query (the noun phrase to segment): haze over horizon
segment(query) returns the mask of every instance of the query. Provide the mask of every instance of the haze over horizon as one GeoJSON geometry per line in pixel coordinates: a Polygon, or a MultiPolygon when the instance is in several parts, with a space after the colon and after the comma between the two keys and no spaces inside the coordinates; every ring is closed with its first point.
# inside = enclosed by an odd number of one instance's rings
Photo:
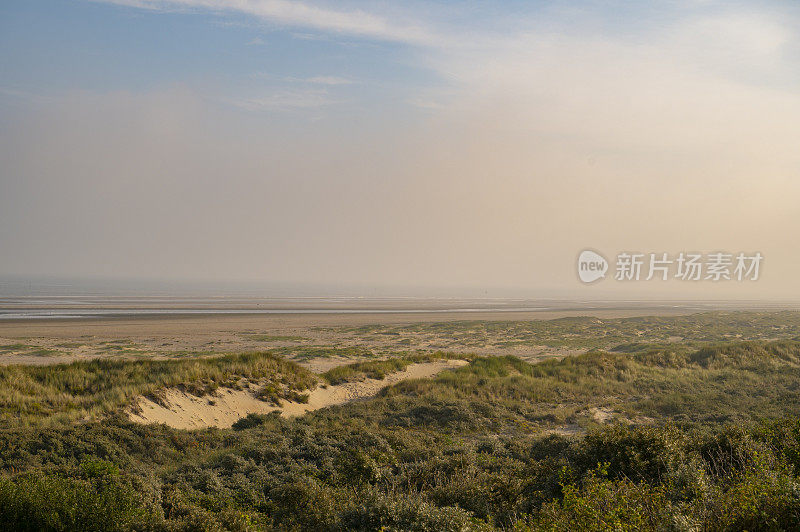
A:
{"type": "Polygon", "coordinates": [[[789,1],[581,2],[379,2],[178,0],[12,1],[0,7],[0,276],[22,278],[144,279],[331,286],[488,290],[581,297],[799,299],[800,151],[800,6],[789,1]],[[765,257],[761,278],[755,283],[613,282],[582,286],[574,273],[576,256],[589,247],[612,259],[618,252],[761,252],[765,257]]]}

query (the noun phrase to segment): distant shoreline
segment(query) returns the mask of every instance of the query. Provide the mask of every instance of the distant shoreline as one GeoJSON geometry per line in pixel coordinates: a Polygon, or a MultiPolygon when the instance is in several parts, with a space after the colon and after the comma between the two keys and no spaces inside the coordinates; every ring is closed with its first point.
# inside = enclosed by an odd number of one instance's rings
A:
{"type": "Polygon", "coordinates": [[[474,316],[478,314],[523,314],[556,313],[562,315],[630,311],[640,315],[702,312],[717,310],[796,310],[800,307],[797,303],[757,301],[598,301],[510,299],[488,298],[483,299],[431,298],[366,298],[328,297],[310,298],[152,297],[65,296],[40,297],[0,297],[0,322],[67,320],[89,320],[217,316],[330,315],[449,315],[474,316]]]}
{"type": "Polygon", "coordinates": [[[79,331],[84,330],[128,328],[145,329],[153,326],[183,329],[187,327],[201,333],[209,327],[215,329],[246,330],[252,328],[278,329],[316,326],[325,327],[356,326],[372,324],[400,324],[465,321],[520,321],[547,320],[571,317],[594,317],[603,319],[631,317],[683,315],[721,310],[728,311],[764,311],[797,310],[789,308],[705,309],[682,307],[621,307],[613,308],[567,308],[530,311],[508,310],[483,310],[469,312],[454,310],[354,310],[271,310],[263,313],[246,310],[238,312],[224,312],[209,309],[192,313],[182,312],[156,313],[142,312],[135,314],[121,312],[102,315],[84,315],[74,318],[55,315],[45,318],[10,318],[0,319],[0,335],[9,337],[35,335],[58,329],[79,331]]]}
{"type": "Polygon", "coordinates": [[[534,312],[556,310],[548,307],[525,307],[521,308],[458,308],[436,309],[265,309],[261,310],[251,309],[99,309],[85,310],[61,309],[57,310],[39,309],[27,309],[23,311],[6,312],[0,309],[0,320],[42,320],[59,319],[63,320],[86,319],[121,318],[176,316],[182,317],[193,316],[247,315],[320,314],[412,314],[443,313],[512,312],[534,312]]]}

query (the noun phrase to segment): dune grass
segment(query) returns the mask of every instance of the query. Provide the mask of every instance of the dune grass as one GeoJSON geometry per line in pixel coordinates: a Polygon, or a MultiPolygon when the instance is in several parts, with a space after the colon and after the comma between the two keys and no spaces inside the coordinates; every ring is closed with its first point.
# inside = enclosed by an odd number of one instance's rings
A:
{"type": "Polygon", "coordinates": [[[290,347],[279,347],[271,348],[270,352],[297,360],[302,361],[311,360],[319,358],[373,358],[378,356],[372,349],[360,346],[347,347],[325,346],[294,346],[290,347]]]}
{"type": "Polygon", "coordinates": [[[388,374],[404,370],[411,364],[428,362],[445,359],[463,359],[467,360],[475,358],[469,355],[459,355],[447,353],[438,352],[422,354],[412,354],[402,353],[394,357],[383,360],[374,360],[339,366],[331,369],[321,375],[324,380],[333,385],[349,382],[362,381],[367,378],[382,380],[388,374]]]}
{"type": "MultiPolygon", "coordinates": [[[[652,351],[633,355],[601,352],[593,352],[557,360],[549,360],[532,365],[512,356],[476,358],[470,365],[440,375],[435,380],[401,383],[385,391],[383,396],[402,404],[406,397],[422,398],[427,405],[449,404],[467,412],[474,405],[496,413],[496,423],[505,423],[511,430],[524,432],[545,430],[569,423],[588,428],[598,425],[593,409],[602,408],[611,412],[613,419],[630,423],[672,422],[693,425],[726,422],[735,423],[800,414],[800,394],[796,392],[800,379],[800,341],[726,343],[694,351],[680,349],[652,351]]],[[[487,429],[482,426],[471,426],[466,418],[461,428],[479,431],[487,429]]]]}
{"type": "MultiPolygon", "coordinates": [[[[277,415],[250,416],[230,430],[179,431],[163,426],[141,426],[113,414],[102,421],[43,423],[20,426],[0,422],[0,525],[16,528],[112,529],[122,527],[153,530],[532,530],[792,530],[800,526],[800,410],[796,393],[799,341],[725,343],[700,349],[658,349],[630,354],[597,352],[531,365],[514,357],[476,357],[468,365],[430,380],[407,381],[391,387],[374,399],[320,410],[300,418],[284,419],[277,415]],[[547,429],[576,420],[597,405],[610,405],[625,417],[652,415],[648,421],[589,426],[586,435],[548,435],[547,429]]],[[[282,366],[267,354],[202,360],[202,366],[153,366],[158,372],[175,371],[176,375],[156,378],[161,384],[248,373],[254,377],[296,372],[297,365],[282,366]]],[[[349,379],[400,367],[416,360],[409,358],[385,365],[379,360],[353,366],[343,374],[349,379]]],[[[101,393],[74,376],[45,383],[53,390],[101,393]]],[[[113,378],[144,379],[129,369],[116,369],[113,378]]]]}
{"type": "Polygon", "coordinates": [[[19,343],[15,344],[0,345],[0,355],[9,354],[20,354],[30,356],[56,356],[64,353],[56,349],[48,348],[34,345],[22,344],[19,343]]]}
{"type": "MultiPolygon", "coordinates": [[[[136,396],[176,386],[201,394],[220,386],[237,386],[244,378],[260,382],[263,390],[298,398],[317,378],[284,357],[300,354],[327,356],[359,352],[360,348],[283,348],[274,352],[162,361],[94,361],[61,366],[0,368],[0,528],[16,529],[271,530],[797,530],[800,525],[800,347],[794,324],[796,313],[722,315],[708,316],[611,320],[616,330],[593,338],[601,326],[591,317],[547,322],[538,338],[509,337],[509,341],[546,339],[609,348],[532,365],[514,356],[468,357],[470,364],[430,379],[409,380],[384,389],[376,398],[323,409],[289,420],[274,414],[249,416],[229,430],[180,431],[165,426],[132,424],[118,413],[136,396]]],[[[328,383],[377,378],[416,363],[457,354],[395,352],[396,358],[378,360],[374,358],[331,370],[321,377],[328,383]]],[[[529,334],[530,324],[436,325],[430,328],[446,336],[449,327],[474,340],[481,334],[529,334]]]]}
{"type": "Polygon", "coordinates": [[[278,399],[282,393],[312,388],[317,380],[315,376],[297,364],[270,353],[252,352],[204,358],[169,360],[98,360],[74,362],[70,364],[47,366],[0,366],[0,422],[45,423],[56,424],[63,421],[93,419],[125,407],[138,396],[155,396],[164,388],[177,387],[199,395],[211,392],[221,386],[238,387],[240,379],[247,379],[275,391],[269,398],[278,399]]]}
{"type": "Polygon", "coordinates": [[[307,340],[305,337],[294,335],[273,335],[261,333],[241,333],[242,338],[252,341],[259,342],[301,342],[307,340]]]}
{"type": "Polygon", "coordinates": [[[800,311],[779,311],[775,312],[709,312],[675,316],[652,316],[621,318],[572,317],[549,320],[511,321],[468,321],[430,322],[401,325],[374,324],[341,329],[357,338],[385,339],[386,337],[408,339],[410,343],[421,341],[434,341],[440,348],[477,347],[491,346],[504,349],[545,346],[550,348],[585,350],[613,350],[642,351],[658,345],[668,345],[679,342],[693,348],[701,347],[705,344],[741,340],[771,340],[800,338],[800,311]]]}

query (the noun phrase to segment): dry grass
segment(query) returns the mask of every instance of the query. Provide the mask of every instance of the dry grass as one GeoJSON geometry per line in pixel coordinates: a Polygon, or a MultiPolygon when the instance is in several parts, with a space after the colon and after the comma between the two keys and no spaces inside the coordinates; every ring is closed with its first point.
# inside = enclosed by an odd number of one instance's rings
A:
{"type": "MultiPolygon", "coordinates": [[[[253,352],[208,358],[171,360],[99,360],[51,366],[12,366],[0,367],[0,421],[53,424],[65,421],[95,419],[127,405],[138,396],[155,396],[164,388],[177,387],[198,395],[211,392],[221,386],[237,387],[243,378],[282,393],[289,393],[310,388],[316,384],[316,376],[300,366],[270,353],[253,352]]],[[[274,394],[268,394],[270,399],[280,399],[274,394]]]]}

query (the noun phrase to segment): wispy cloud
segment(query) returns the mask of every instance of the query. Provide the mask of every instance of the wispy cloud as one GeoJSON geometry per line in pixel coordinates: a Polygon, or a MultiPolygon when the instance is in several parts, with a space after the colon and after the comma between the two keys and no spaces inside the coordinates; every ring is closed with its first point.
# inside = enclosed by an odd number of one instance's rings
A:
{"type": "Polygon", "coordinates": [[[356,80],[342,76],[328,75],[322,75],[307,77],[279,76],[265,72],[257,72],[250,75],[253,78],[267,80],[278,83],[305,84],[323,86],[340,86],[358,84],[356,80]]]}
{"type": "Polygon", "coordinates": [[[251,97],[244,97],[231,99],[227,99],[226,102],[240,108],[252,111],[283,111],[309,109],[314,109],[338,103],[338,101],[330,97],[325,90],[302,90],[300,91],[277,91],[262,95],[251,97]]]}
{"type": "MultiPolygon", "coordinates": [[[[642,51],[642,42],[648,42],[656,49],[681,55],[684,62],[703,63],[702,68],[725,69],[719,65],[731,63],[731,70],[741,69],[740,62],[770,66],[782,60],[786,44],[797,37],[792,27],[797,15],[791,13],[789,19],[730,6],[711,0],[703,10],[663,8],[664,18],[627,42],[623,35],[598,34],[596,25],[583,23],[599,13],[597,9],[584,5],[571,10],[547,9],[522,11],[511,21],[503,9],[493,10],[494,23],[459,16],[460,11],[440,7],[436,17],[434,8],[413,3],[399,7],[384,3],[362,3],[366,8],[336,7],[311,0],[95,0],[100,2],[158,11],[180,11],[244,16],[267,23],[293,29],[293,37],[313,39],[343,36],[402,43],[423,49],[418,62],[436,71],[451,82],[463,83],[465,71],[475,70],[478,78],[486,68],[496,70],[495,63],[522,57],[540,62],[562,54],[560,50],[548,47],[561,35],[568,43],[597,41],[601,44],[616,43],[642,51]]],[[[326,76],[304,80],[322,85],[348,84],[326,76]]],[[[514,76],[527,74],[531,71],[524,63],[514,76]]],[[[259,37],[249,44],[264,44],[259,37]]]]}
{"type": "MultiPolygon", "coordinates": [[[[164,93],[75,93],[48,106],[33,105],[0,120],[0,160],[10,161],[0,197],[0,224],[20,230],[0,232],[3,267],[21,271],[75,257],[66,267],[78,272],[102,266],[115,274],[245,278],[269,275],[276,279],[341,282],[489,285],[500,278],[512,286],[560,289],[575,286],[574,273],[563,266],[588,242],[602,249],[758,249],[770,256],[775,294],[800,293],[796,270],[800,255],[787,229],[797,222],[800,115],[797,18],[753,4],[758,17],[732,3],[659,1],[631,12],[609,9],[609,2],[569,3],[569,13],[510,13],[505,5],[448,19],[420,2],[360,2],[370,14],[350,10],[354,0],[302,0],[298,3],[234,0],[104,0],[143,8],[220,15],[215,20],[267,24],[328,39],[357,36],[409,43],[414,46],[363,46],[347,62],[344,47],[323,55],[324,43],[298,43],[263,49],[237,65],[243,77],[215,92],[216,83],[164,93]],[[331,256],[341,258],[325,269],[318,266],[331,256]],[[34,210],[30,223],[13,225],[34,210]],[[224,99],[227,108],[207,104],[224,99]],[[246,74],[260,68],[270,74],[246,74]]],[[[20,87],[0,87],[10,105],[26,105],[20,87]]],[[[235,42],[245,43],[254,35],[274,41],[248,25],[235,42]]],[[[54,70],[51,90],[64,83],[54,70]]],[[[218,73],[209,59],[208,73],[218,73]]]]}
{"type": "Polygon", "coordinates": [[[354,83],[354,81],[350,79],[342,77],[334,76],[317,76],[313,77],[307,78],[300,80],[309,83],[321,85],[329,85],[333,86],[340,85],[350,85],[354,83]]]}
{"type": "Polygon", "coordinates": [[[421,109],[435,110],[444,108],[444,105],[436,101],[428,99],[416,98],[412,98],[407,100],[408,104],[421,109]]]}
{"type": "Polygon", "coordinates": [[[360,10],[339,10],[321,7],[303,1],[276,0],[95,0],[95,1],[144,9],[165,11],[184,10],[209,11],[220,13],[241,14],[256,17],[265,21],[288,26],[333,32],[353,36],[418,45],[432,45],[441,41],[441,37],[430,30],[415,23],[395,21],[385,16],[360,10]]]}
{"type": "Polygon", "coordinates": [[[16,99],[27,101],[43,103],[50,101],[54,98],[51,96],[47,96],[38,92],[3,86],[0,86],[0,95],[16,99]]]}

